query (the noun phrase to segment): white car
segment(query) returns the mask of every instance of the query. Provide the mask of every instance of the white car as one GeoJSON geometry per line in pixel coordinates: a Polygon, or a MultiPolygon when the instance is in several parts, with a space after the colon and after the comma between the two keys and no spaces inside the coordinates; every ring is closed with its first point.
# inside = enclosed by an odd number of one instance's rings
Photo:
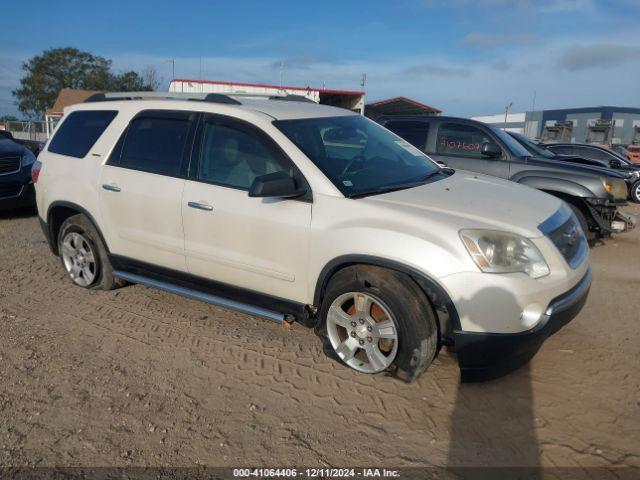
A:
{"type": "Polygon", "coordinates": [[[98,95],[69,109],[34,167],[39,216],[46,238],[76,286],[110,290],[129,282],[146,284],[280,322],[296,321],[315,328],[326,343],[326,350],[349,366],[364,373],[388,372],[410,382],[428,368],[442,345],[453,345],[465,379],[498,374],[528,361],[546,337],[576,316],[586,300],[591,280],[587,242],[569,206],[550,195],[500,179],[440,167],[420,151],[381,126],[351,111],[304,102],[297,98],[209,94],[196,95],[126,93],[98,95]]]}

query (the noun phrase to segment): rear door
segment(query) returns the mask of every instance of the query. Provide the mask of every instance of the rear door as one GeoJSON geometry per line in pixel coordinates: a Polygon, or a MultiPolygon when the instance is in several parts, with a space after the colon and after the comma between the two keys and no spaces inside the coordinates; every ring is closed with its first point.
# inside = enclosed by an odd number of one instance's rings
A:
{"type": "Polygon", "coordinates": [[[185,248],[189,272],[193,275],[285,299],[306,302],[306,286],[312,204],[309,199],[253,198],[248,196],[249,187],[257,176],[280,171],[288,171],[301,184],[308,188],[304,179],[289,159],[265,133],[248,123],[227,117],[206,114],[197,137],[189,179],[186,183],[181,205],[185,235],[185,248]]]}
{"type": "Polygon", "coordinates": [[[103,169],[100,177],[101,206],[102,216],[108,231],[111,253],[147,263],[179,271],[186,271],[181,206],[182,195],[185,183],[187,160],[190,153],[197,114],[192,112],[157,110],[148,110],[139,113],[130,123],[103,169]]]}
{"type": "Polygon", "coordinates": [[[507,154],[502,146],[494,140],[487,130],[475,125],[459,122],[445,120],[439,123],[435,123],[432,127],[436,127],[435,138],[426,153],[438,162],[442,162],[455,169],[463,169],[503,178],[509,178],[509,167],[510,163],[507,154]],[[482,154],[481,150],[484,143],[490,143],[498,146],[502,153],[496,157],[487,157],[482,154]]]}

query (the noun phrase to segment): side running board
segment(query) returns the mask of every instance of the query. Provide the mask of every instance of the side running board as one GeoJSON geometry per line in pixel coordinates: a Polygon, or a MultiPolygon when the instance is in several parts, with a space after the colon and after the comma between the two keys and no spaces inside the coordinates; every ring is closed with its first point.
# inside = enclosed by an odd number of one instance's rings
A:
{"type": "Polygon", "coordinates": [[[137,283],[156,288],[190,298],[207,302],[219,306],[243,313],[268,319],[281,324],[285,318],[284,314],[247,304],[227,299],[214,295],[160,281],[146,277],[118,270],[114,270],[113,275],[126,281],[133,283],[137,283]]]}

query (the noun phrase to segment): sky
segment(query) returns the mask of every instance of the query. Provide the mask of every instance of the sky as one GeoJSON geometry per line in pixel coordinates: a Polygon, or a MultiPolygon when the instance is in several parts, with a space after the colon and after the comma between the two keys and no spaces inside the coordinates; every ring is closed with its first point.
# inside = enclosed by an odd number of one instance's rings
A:
{"type": "Polygon", "coordinates": [[[0,33],[0,114],[18,114],[11,91],[20,84],[22,62],[48,48],[70,46],[112,59],[114,71],[154,67],[163,79],[161,90],[167,90],[175,60],[175,77],[279,84],[281,63],[284,85],[359,90],[362,73],[367,73],[367,102],[403,95],[441,109],[450,115],[470,116],[501,113],[511,101],[513,112],[541,109],[606,105],[640,107],[640,0],[403,0],[243,1],[114,0],[97,2],[92,0],[40,1],[21,0],[3,6],[0,33]]]}

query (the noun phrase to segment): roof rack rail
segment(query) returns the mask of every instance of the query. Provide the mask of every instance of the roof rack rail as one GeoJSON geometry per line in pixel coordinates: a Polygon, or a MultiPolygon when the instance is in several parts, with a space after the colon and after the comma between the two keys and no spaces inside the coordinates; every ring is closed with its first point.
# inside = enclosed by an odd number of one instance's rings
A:
{"type": "Polygon", "coordinates": [[[143,91],[138,91],[134,92],[107,92],[94,94],[87,98],[84,103],[125,100],[132,100],[151,99],[162,100],[169,99],[195,101],[234,105],[240,105],[243,103],[238,99],[247,98],[259,98],[272,100],[289,101],[312,103],[317,103],[312,100],[302,95],[287,94],[278,95],[270,94],[248,93],[229,93],[231,94],[196,92],[189,93],[179,92],[165,92],[143,91]]]}
{"type": "Polygon", "coordinates": [[[276,95],[273,95],[269,96],[269,100],[292,101],[299,102],[312,103],[316,103],[316,102],[307,97],[306,97],[302,95],[289,94],[287,95],[280,96],[276,95]]]}
{"type": "Polygon", "coordinates": [[[195,101],[199,101],[237,105],[242,103],[228,95],[216,93],[194,93],[172,92],[158,92],[144,91],[142,92],[114,92],[96,93],[87,98],[83,103],[124,100],[157,99],[155,100],[173,99],[195,101]]]}

